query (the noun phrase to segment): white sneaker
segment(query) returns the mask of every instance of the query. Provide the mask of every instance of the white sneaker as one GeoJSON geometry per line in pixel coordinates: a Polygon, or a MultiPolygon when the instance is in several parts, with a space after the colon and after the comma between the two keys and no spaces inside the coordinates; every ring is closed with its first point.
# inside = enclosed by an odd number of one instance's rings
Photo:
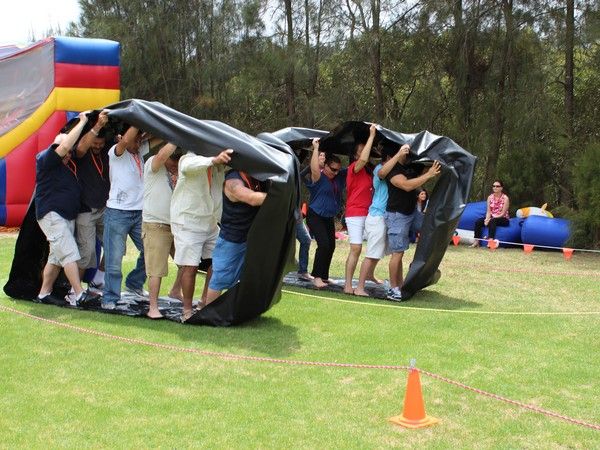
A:
{"type": "Polygon", "coordinates": [[[71,287],[71,289],[64,299],[68,303],[72,306],[77,306],[77,303],[78,297],[75,293],[73,289],[71,287]]]}
{"type": "Polygon", "coordinates": [[[390,289],[387,292],[387,299],[398,302],[402,302],[402,297],[400,289],[397,287],[390,289]]]}

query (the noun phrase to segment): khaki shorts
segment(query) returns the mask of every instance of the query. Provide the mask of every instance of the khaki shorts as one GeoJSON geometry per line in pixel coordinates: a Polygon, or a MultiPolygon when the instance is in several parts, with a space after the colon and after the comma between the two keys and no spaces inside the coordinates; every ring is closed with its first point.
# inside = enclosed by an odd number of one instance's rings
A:
{"type": "Polygon", "coordinates": [[[81,259],[77,262],[80,269],[97,268],[96,239],[102,241],[103,235],[103,217],[105,208],[92,208],[91,212],[85,212],[78,215],[76,221],[76,239],[81,259]]]}
{"type": "Polygon", "coordinates": [[[75,224],[74,220],[67,220],[52,210],[37,222],[48,240],[50,248],[48,259],[48,263],[62,267],[69,263],[78,261],[80,257],[74,234],[75,224]]]}
{"type": "Polygon", "coordinates": [[[172,224],[172,229],[175,245],[175,254],[174,261],[179,266],[197,266],[201,260],[212,258],[212,254],[215,246],[219,231],[218,227],[211,231],[207,232],[200,232],[187,229],[183,226],[178,224],[172,224]]]}
{"type": "Polygon", "coordinates": [[[168,256],[173,253],[173,237],[170,225],[158,223],[142,222],[142,237],[144,249],[144,256],[146,272],[147,276],[152,277],[164,277],[168,275],[168,256]]]}

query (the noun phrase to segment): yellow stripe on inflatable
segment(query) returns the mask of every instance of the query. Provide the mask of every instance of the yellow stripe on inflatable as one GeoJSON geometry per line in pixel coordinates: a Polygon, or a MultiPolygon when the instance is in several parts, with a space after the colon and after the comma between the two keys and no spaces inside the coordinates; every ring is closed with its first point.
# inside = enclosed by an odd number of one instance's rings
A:
{"type": "Polygon", "coordinates": [[[98,109],[108,105],[119,101],[120,97],[120,90],[79,88],[54,88],[44,103],[42,103],[38,109],[20,124],[4,135],[0,136],[0,157],[4,157],[38,130],[51,115],[55,111],[81,111],[91,109],[98,109]]]}
{"type": "Polygon", "coordinates": [[[42,103],[38,109],[20,124],[4,135],[0,136],[0,157],[4,157],[12,150],[19,145],[40,128],[56,109],[56,94],[54,89],[43,104],[42,103]]]}
{"type": "Polygon", "coordinates": [[[56,109],[60,111],[82,111],[90,109],[99,109],[103,107],[119,101],[120,97],[120,90],[108,89],[72,88],[55,88],[57,96],[56,101],[56,109]]]}

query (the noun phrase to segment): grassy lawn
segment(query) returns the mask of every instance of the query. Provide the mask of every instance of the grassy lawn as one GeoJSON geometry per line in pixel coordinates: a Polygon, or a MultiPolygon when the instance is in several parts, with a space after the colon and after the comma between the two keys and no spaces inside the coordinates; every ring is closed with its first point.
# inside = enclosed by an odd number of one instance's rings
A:
{"type": "MultiPolygon", "coordinates": [[[[600,448],[600,432],[522,409],[421,375],[427,413],[441,420],[437,426],[419,430],[406,430],[387,423],[387,419],[401,413],[406,379],[405,371],[301,366],[220,358],[138,345],[79,332],[0,310],[0,448],[114,447],[301,448],[600,448]]],[[[600,255],[577,253],[567,262],[560,253],[534,251],[531,255],[515,249],[486,250],[450,247],[442,264],[440,282],[401,304],[285,287],[281,302],[260,318],[237,328],[197,327],[39,305],[0,295],[0,304],[44,318],[113,335],[209,351],[293,360],[373,364],[406,365],[414,357],[419,367],[462,383],[594,424],[600,424],[600,255]]],[[[7,281],[16,235],[0,236],[0,285],[7,281]]],[[[348,246],[340,242],[332,272],[341,276],[348,246]]],[[[387,261],[378,268],[378,276],[386,277],[387,261]]],[[[131,252],[125,262],[126,270],[133,266],[134,256],[131,252]]]]}

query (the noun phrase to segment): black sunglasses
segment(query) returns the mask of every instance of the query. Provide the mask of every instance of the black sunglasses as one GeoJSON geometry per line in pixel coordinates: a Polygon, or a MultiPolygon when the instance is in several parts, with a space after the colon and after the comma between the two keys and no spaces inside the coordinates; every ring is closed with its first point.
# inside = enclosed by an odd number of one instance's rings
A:
{"type": "Polygon", "coordinates": [[[494,184],[494,185],[491,186],[493,187],[501,187],[503,186],[499,185],[494,184]]]}
{"type": "Polygon", "coordinates": [[[336,173],[340,171],[340,170],[339,166],[338,168],[332,168],[329,164],[328,166],[329,168],[332,172],[336,173]]]}

